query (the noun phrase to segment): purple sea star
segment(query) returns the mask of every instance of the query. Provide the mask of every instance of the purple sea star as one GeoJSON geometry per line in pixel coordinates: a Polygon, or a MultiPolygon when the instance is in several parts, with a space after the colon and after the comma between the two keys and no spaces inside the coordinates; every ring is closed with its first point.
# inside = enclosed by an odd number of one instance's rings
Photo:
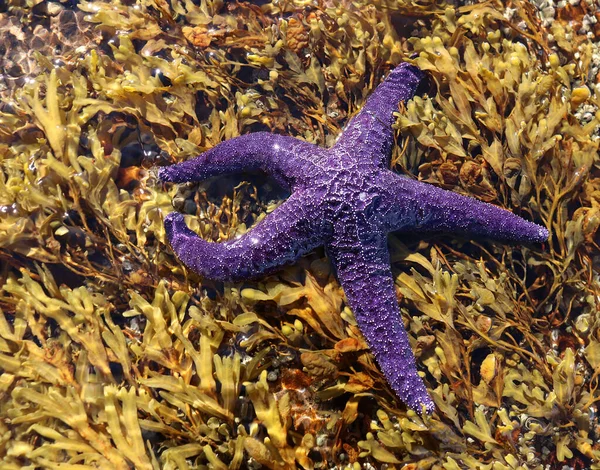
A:
{"type": "Polygon", "coordinates": [[[261,132],[245,135],[223,142],[194,159],[158,170],[160,180],[178,183],[201,180],[227,172],[262,170],[291,190],[291,196],[262,221],[238,239],[222,243],[205,242],[187,227],[181,214],[171,212],[165,219],[167,237],[178,256],[187,266],[201,275],[214,280],[239,281],[271,272],[324,244],[359,326],[389,383],[401,400],[413,410],[433,412],[435,405],[417,371],[415,360],[400,314],[388,253],[387,234],[392,231],[430,231],[451,232],[521,242],[541,242],[547,239],[548,231],[501,208],[395,174],[388,169],[393,140],[393,114],[399,103],[413,97],[425,74],[407,62],[396,67],[370,97],[362,109],[348,124],[335,145],[327,150],[298,139],[261,132]]]}

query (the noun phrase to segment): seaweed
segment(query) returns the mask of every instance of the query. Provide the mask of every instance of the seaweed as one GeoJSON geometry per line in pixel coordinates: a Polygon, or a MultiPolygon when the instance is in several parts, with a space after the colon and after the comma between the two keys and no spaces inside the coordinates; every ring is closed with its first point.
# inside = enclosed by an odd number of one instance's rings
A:
{"type": "Polygon", "coordinates": [[[2,468],[306,468],[404,468],[459,469],[600,468],[598,408],[600,360],[598,246],[600,219],[598,8],[591,2],[488,1],[474,4],[380,0],[223,2],[218,0],[42,1],[9,0],[0,17],[0,460],[2,468]],[[391,256],[403,318],[421,371],[438,409],[432,417],[421,417],[401,405],[387,385],[363,339],[324,252],[318,251],[264,279],[243,283],[214,283],[200,278],[180,264],[165,241],[163,218],[176,205],[194,231],[215,242],[234,238],[278,206],[282,193],[271,181],[252,174],[179,187],[156,183],[155,167],[188,158],[238,134],[265,130],[290,134],[327,147],[388,70],[405,59],[428,71],[430,91],[398,110],[392,164],[396,171],[506,208],[548,227],[552,238],[542,247],[505,245],[438,235],[390,237],[391,256]]]}

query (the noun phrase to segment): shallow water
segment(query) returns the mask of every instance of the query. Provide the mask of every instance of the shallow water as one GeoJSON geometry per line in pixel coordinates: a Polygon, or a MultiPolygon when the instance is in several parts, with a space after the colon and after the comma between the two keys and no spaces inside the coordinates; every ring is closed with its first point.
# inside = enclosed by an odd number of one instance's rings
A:
{"type": "Polygon", "coordinates": [[[457,5],[402,4],[398,2],[270,2],[174,1],[50,2],[12,0],[0,6],[0,456],[1,468],[170,468],[512,468],[596,468],[600,459],[597,386],[600,357],[597,229],[600,225],[598,75],[597,4],[589,2],[540,6],[536,3],[457,5]],[[444,235],[392,235],[389,242],[397,294],[417,364],[438,409],[432,417],[420,417],[406,409],[390,389],[368,349],[323,250],[318,250],[276,274],[244,283],[218,283],[199,278],[178,260],[165,239],[163,216],[174,210],[184,212],[189,226],[207,240],[221,242],[242,235],[289,195],[262,174],[238,174],[197,184],[175,185],[158,183],[155,168],[192,157],[234,136],[265,130],[329,146],[394,64],[411,57],[432,79],[429,94],[400,108],[391,166],[401,174],[492,203],[550,228],[551,239],[543,245],[517,246],[444,235]]]}

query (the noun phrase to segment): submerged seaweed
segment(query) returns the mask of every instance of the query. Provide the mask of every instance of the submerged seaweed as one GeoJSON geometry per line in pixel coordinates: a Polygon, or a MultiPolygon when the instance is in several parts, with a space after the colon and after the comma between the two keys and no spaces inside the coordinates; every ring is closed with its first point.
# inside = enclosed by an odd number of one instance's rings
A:
{"type": "Polygon", "coordinates": [[[283,1],[238,3],[215,0],[68,1],[10,0],[0,15],[0,338],[0,466],[7,469],[36,468],[343,468],[520,469],[555,468],[600,469],[600,425],[598,421],[600,354],[598,229],[600,225],[599,90],[600,52],[597,39],[597,5],[591,2],[552,4],[490,1],[472,5],[392,1],[283,1]],[[553,235],[544,247],[511,246],[441,236],[390,238],[391,253],[400,303],[418,362],[438,409],[432,417],[420,417],[402,407],[387,385],[364,342],[324,253],[316,252],[276,274],[256,282],[222,284],[202,280],[179,263],[166,243],[162,220],[174,207],[188,214],[188,224],[205,238],[218,242],[235,237],[275,208],[284,195],[272,182],[251,174],[199,185],[158,185],[153,170],[157,165],[183,160],[238,134],[269,129],[328,146],[392,65],[409,58],[431,76],[432,90],[399,110],[393,166],[428,182],[491,202],[546,225],[553,235]]]}

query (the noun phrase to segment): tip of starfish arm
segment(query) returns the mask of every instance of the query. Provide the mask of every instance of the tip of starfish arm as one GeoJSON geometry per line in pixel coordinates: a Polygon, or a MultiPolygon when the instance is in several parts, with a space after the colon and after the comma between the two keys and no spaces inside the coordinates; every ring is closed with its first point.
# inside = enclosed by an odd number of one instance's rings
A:
{"type": "Polygon", "coordinates": [[[193,171],[190,170],[188,162],[161,167],[158,169],[157,176],[159,181],[163,182],[182,183],[193,180],[193,171]]]}
{"type": "Polygon", "coordinates": [[[530,242],[537,243],[541,243],[547,241],[549,237],[549,231],[544,227],[537,224],[531,222],[527,222],[527,227],[522,227],[522,231],[517,231],[514,238],[520,238],[525,241],[530,242]]]}
{"type": "Polygon", "coordinates": [[[170,213],[165,217],[164,221],[164,225],[167,237],[172,244],[177,233],[187,228],[184,218],[182,214],[175,211],[170,213]]]}
{"type": "Polygon", "coordinates": [[[436,407],[434,402],[421,379],[419,377],[417,381],[411,381],[411,383],[406,383],[400,390],[396,389],[396,392],[402,401],[412,410],[418,414],[431,414],[435,411],[436,407]]]}
{"type": "Polygon", "coordinates": [[[435,404],[431,398],[427,393],[425,396],[421,396],[416,398],[413,403],[409,403],[409,407],[419,414],[424,414],[431,415],[435,410],[435,404]]]}
{"type": "Polygon", "coordinates": [[[160,181],[165,182],[169,182],[170,180],[168,171],[167,171],[169,167],[162,167],[158,169],[157,176],[160,181]]]}
{"type": "Polygon", "coordinates": [[[550,234],[548,230],[546,228],[539,226],[538,233],[538,237],[537,241],[542,242],[548,240],[550,234]]]}
{"type": "Polygon", "coordinates": [[[435,405],[433,401],[431,400],[429,400],[429,402],[423,404],[422,407],[424,407],[427,414],[432,414],[435,410],[435,405]]]}

